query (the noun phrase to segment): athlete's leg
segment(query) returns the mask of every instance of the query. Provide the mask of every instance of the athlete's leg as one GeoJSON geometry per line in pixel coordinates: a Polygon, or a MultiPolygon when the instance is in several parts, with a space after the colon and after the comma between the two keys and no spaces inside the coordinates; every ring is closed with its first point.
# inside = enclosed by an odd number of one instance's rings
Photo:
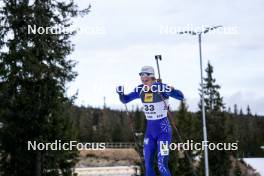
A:
{"type": "Polygon", "coordinates": [[[151,137],[147,136],[145,136],[144,141],[144,152],[145,168],[145,173],[146,171],[145,175],[148,176],[155,176],[155,173],[153,165],[154,163],[154,159],[156,151],[156,142],[158,142],[151,137]]]}
{"type": "Polygon", "coordinates": [[[171,176],[171,175],[170,171],[168,167],[169,155],[169,144],[170,146],[172,136],[170,132],[166,133],[161,133],[157,141],[158,151],[158,165],[159,171],[162,176],[171,176]]]}

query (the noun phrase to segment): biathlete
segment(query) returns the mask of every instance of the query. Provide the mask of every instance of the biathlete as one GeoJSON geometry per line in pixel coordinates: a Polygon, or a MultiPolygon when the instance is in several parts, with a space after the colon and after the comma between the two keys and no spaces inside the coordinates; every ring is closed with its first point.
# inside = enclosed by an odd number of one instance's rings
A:
{"type": "Polygon", "coordinates": [[[117,92],[119,95],[120,101],[125,104],[135,99],[140,98],[145,108],[143,108],[147,121],[147,125],[144,140],[144,156],[146,176],[155,176],[154,166],[154,158],[157,154],[158,167],[159,171],[162,176],[172,176],[168,167],[169,153],[169,146],[171,142],[172,136],[172,130],[167,115],[167,105],[169,97],[172,97],[179,100],[183,100],[184,97],[182,92],[171,87],[156,80],[154,71],[153,67],[149,66],[144,66],[139,74],[142,82],[142,84],[136,87],[133,92],[128,94],[124,94],[124,90],[123,86],[117,86],[117,92]]]}

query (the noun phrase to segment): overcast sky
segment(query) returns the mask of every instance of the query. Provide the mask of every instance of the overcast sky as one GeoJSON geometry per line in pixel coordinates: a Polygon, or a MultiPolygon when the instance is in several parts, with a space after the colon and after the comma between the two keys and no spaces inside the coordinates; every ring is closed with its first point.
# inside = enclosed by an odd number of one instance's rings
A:
{"type": "MultiPolygon", "coordinates": [[[[79,74],[76,80],[68,85],[68,95],[72,95],[78,90],[79,94],[75,104],[102,108],[104,95],[108,106],[112,108],[123,108],[115,91],[116,85],[124,85],[126,94],[141,82],[138,75],[141,66],[150,65],[156,68],[154,55],[161,54],[164,59],[160,62],[161,74],[163,81],[182,91],[186,97],[190,111],[196,111],[199,98],[198,90],[200,79],[199,64],[198,41],[197,36],[177,35],[175,31],[181,29],[190,29],[197,30],[203,26],[223,25],[225,28],[214,34],[203,35],[202,42],[204,69],[209,59],[214,68],[214,75],[218,84],[222,85],[220,92],[223,97],[227,107],[236,104],[245,110],[248,103],[253,113],[264,114],[264,39],[263,30],[264,14],[263,10],[264,0],[236,0],[232,1],[226,0],[219,1],[203,0],[198,1],[194,0],[177,1],[145,0],[110,0],[106,1],[100,0],[89,0],[85,1],[77,0],[77,4],[83,8],[91,4],[91,12],[85,17],[74,20],[76,26],[81,30],[73,39],[75,49],[70,58],[79,62],[75,69],[79,74]]],[[[175,110],[179,104],[176,100],[171,99],[171,105],[175,110]]],[[[129,104],[130,108],[140,105],[140,100],[129,104]]]]}

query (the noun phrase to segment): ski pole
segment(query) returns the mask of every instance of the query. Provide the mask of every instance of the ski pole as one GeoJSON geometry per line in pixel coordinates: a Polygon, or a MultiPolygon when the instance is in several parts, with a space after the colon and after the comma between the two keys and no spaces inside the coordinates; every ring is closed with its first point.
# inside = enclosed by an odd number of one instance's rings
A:
{"type": "MultiPolygon", "coordinates": [[[[142,170],[143,174],[144,172],[144,167],[143,162],[144,164],[144,159],[142,157],[140,153],[140,148],[136,140],[135,132],[132,121],[132,118],[129,112],[126,104],[124,102],[126,114],[128,118],[128,122],[132,133],[133,135],[134,142],[135,144],[136,150],[139,154],[140,160],[141,161],[140,164],[141,162],[140,166],[142,170]]],[[[141,174],[142,176],[142,173],[141,174]]]]}
{"type": "MultiPolygon", "coordinates": [[[[158,90],[158,93],[160,97],[164,103],[167,109],[169,118],[172,124],[174,130],[175,130],[180,142],[183,143],[183,141],[181,137],[180,133],[176,125],[176,123],[173,118],[172,112],[169,110],[169,106],[166,102],[164,98],[160,92],[158,90]]],[[[192,161],[188,153],[184,150],[185,155],[187,158],[189,163],[190,163],[193,175],[196,176],[197,176],[197,175],[194,168],[192,161]]],[[[157,60],[161,60],[161,55],[156,55],[155,57],[158,71],[159,79],[160,83],[161,82],[160,71],[159,65],[159,61],[157,60]]]]}

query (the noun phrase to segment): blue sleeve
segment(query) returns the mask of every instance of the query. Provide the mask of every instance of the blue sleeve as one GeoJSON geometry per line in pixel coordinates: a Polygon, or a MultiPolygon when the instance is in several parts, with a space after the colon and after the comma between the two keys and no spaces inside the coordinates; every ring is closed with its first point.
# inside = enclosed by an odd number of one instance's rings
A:
{"type": "Polygon", "coordinates": [[[134,89],[134,91],[126,95],[127,94],[119,94],[119,98],[122,103],[127,103],[135,99],[140,98],[140,92],[139,94],[140,90],[139,90],[140,88],[138,87],[134,89]]]}
{"type": "Polygon", "coordinates": [[[184,98],[184,97],[183,93],[179,90],[172,88],[169,86],[165,84],[163,84],[167,87],[170,87],[170,89],[166,89],[165,93],[164,91],[163,93],[165,97],[166,98],[171,97],[179,100],[183,100],[184,98]]]}
{"type": "Polygon", "coordinates": [[[183,94],[180,90],[174,89],[172,89],[171,92],[168,93],[169,96],[179,100],[183,100],[184,99],[184,95],[183,94]]]}

